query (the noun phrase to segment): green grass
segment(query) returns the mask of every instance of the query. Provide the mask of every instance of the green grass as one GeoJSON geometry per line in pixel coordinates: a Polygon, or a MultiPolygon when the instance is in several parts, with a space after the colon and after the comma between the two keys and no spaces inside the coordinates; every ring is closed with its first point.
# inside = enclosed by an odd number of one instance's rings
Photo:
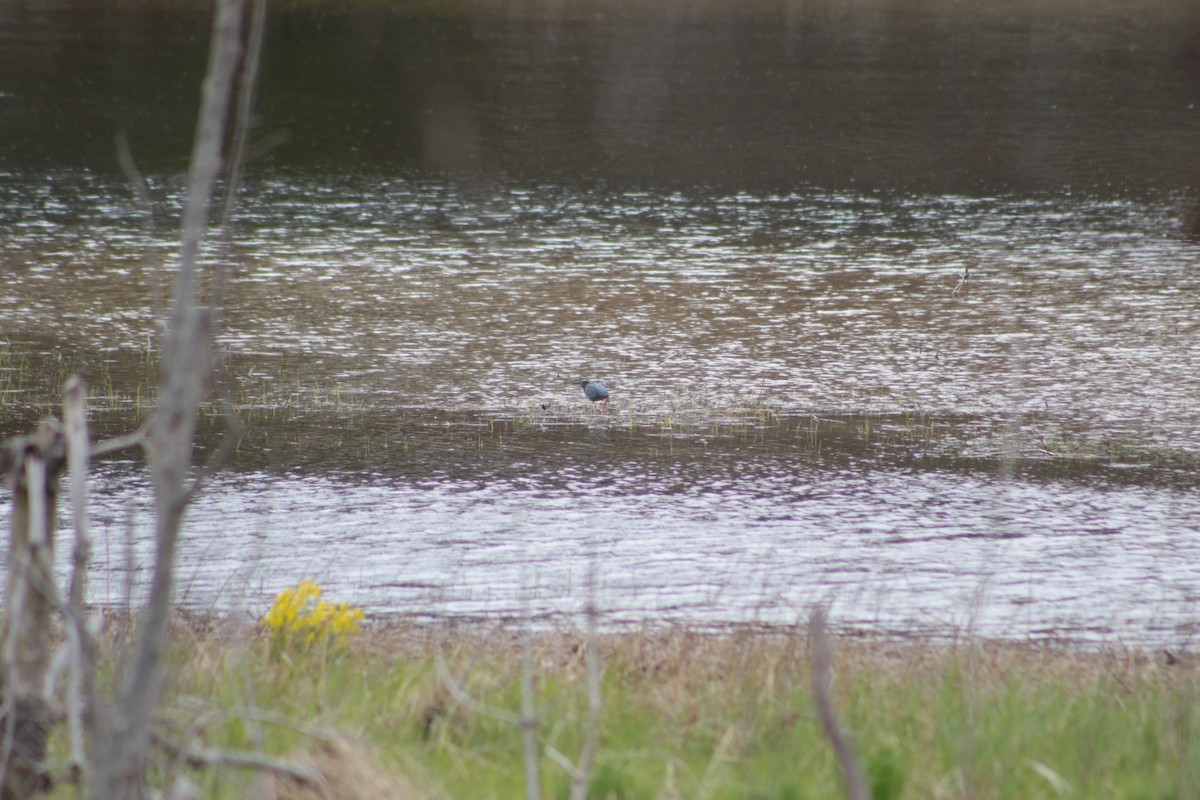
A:
{"type": "MultiPolygon", "coordinates": [[[[1086,653],[1028,645],[841,642],[835,690],[844,723],[853,731],[876,798],[1189,798],[1200,796],[1200,664],[1193,658],[1173,661],[1122,650],[1086,653]]],[[[520,709],[520,638],[507,630],[441,630],[372,626],[348,647],[273,658],[266,636],[194,628],[180,629],[174,640],[169,718],[196,731],[209,748],[257,748],[281,755],[316,746],[315,731],[349,735],[377,766],[426,797],[513,798],[524,796],[520,733],[511,723],[459,704],[440,680],[436,664],[439,656],[477,702],[513,713],[520,709]],[[291,722],[279,725],[246,718],[263,712],[291,722]]],[[[604,635],[598,640],[604,660],[602,721],[591,798],[834,798],[842,796],[838,769],[816,719],[809,696],[809,665],[804,636],[674,630],[604,635]]],[[[533,641],[541,743],[577,759],[588,715],[583,635],[575,631],[539,633],[533,641]]],[[[243,797],[255,781],[247,772],[224,767],[191,774],[209,798],[243,797]]],[[[567,774],[544,754],[540,762],[544,798],[565,798],[570,784],[567,774]]],[[[73,796],[66,785],[55,796],[73,796]]]]}

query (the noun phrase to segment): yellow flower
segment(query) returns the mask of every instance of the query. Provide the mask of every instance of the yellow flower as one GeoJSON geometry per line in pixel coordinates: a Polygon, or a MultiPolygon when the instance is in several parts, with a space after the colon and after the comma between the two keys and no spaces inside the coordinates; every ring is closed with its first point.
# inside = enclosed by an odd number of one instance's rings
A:
{"type": "Polygon", "coordinates": [[[362,610],[345,603],[334,605],[321,599],[322,590],[313,580],[306,580],[293,587],[285,589],[279,593],[272,607],[263,618],[263,623],[271,633],[276,646],[281,649],[302,642],[306,648],[331,639],[336,644],[344,643],[348,637],[359,632],[361,623],[366,617],[362,610]]]}

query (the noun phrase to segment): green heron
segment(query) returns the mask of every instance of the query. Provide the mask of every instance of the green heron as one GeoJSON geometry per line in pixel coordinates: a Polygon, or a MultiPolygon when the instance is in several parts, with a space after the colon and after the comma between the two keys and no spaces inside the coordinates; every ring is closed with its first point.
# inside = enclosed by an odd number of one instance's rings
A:
{"type": "Polygon", "coordinates": [[[606,409],[609,396],[609,391],[604,383],[597,381],[583,380],[576,383],[582,388],[587,399],[593,402],[593,409],[595,409],[595,404],[603,399],[604,403],[600,411],[602,414],[606,409]]]}

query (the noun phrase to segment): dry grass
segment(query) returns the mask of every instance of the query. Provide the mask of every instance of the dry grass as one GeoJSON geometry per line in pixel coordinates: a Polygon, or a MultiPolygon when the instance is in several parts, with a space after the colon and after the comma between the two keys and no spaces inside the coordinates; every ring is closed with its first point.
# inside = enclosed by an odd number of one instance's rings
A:
{"type": "MultiPolygon", "coordinates": [[[[1019,798],[1060,796],[1178,798],[1200,796],[1200,660],[1191,655],[1152,653],[1116,647],[1087,651],[1060,646],[967,640],[950,644],[841,637],[836,642],[834,696],[843,724],[853,735],[875,798],[1019,798]]],[[[515,627],[372,623],[346,647],[276,657],[261,630],[182,616],[173,628],[172,695],[166,716],[217,752],[239,751],[279,759],[322,777],[315,784],[222,765],[193,773],[208,798],[510,798],[524,796],[520,732],[513,724],[458,702],[439,675],[439,662],[480,706],[516,714],[520,706],[522,632],[515,627]]],[[[678,627],[601,633],[596,642],[603,659],[603,713],[589,798],[747,798],[789,800],[842,797],[841,777],[809,696],[810,657],[806,630],[766,631],[736,627],[721,633],[678,627]]],[[[574,758],[584,737],[587,715],[586,633],[565,628],[539,630],[532,639],[540,743],[574,758]]],[[[570,777],[548,757],[541,758],[543,797],[566,797],[570,777]]]]}
{"type": "Polygon", "coordinates": [[[363,746],[347,740],[322,742],[304,749],[292,759],[296,766],[314,774],[315,778],[310,781],[276,773],[267,773],[256,793],[257,800],[414,800],[423,796],[414,789],[406,786],[404,779],[380,766],[378,758],[368,754],[363,746]]]}

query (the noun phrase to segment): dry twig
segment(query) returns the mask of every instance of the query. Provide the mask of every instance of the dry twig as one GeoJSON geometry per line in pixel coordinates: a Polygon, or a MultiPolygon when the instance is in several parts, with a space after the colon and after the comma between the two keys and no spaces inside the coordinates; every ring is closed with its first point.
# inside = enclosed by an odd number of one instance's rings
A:
{"type": "Polygon", "coordinates": [[[546,746],[547,755],[566,771],[571,778],[570,800],[586,800],[598,741],[599,721],[602,708],[600,661],[597,646],[597,612],[594,596],[595,572],[594,564],[589,572],[589,600],[587,608],[586,663],[588,695],[588,715],[584,737],[577,765],[573,764],[565,755],[551,745],[546,746]]]}
{"type": "Polygon", "coordinates": [[[262,754],[208,747],[194,742],[176,742],[156,731],[152,731],[151,735],[153,743],[173,756],[187,763],[190,767],[199,769],[217,767],[245,768],[282,774],[307,784],[317,784],[320,777],[310,770],[298,765],[262,754]]]}
{"type": "Polygon", "coordinates": [[[64,614],[66,618],[69,643],[71,676],[68,688],[67,711],[69,723],[72,760],[75,771],[87,771],[85,733],[92,732],[97,704],[94,640],[88,628],[85,606],[86,581],[92,543],[87,511],[88,465],[90,444],[87,421],[85,382],[77,376],[72,376],[64,385],[64,421],[68,470],[71,477],[71,501],[75,530],[72,575],[64,614]]]}
{"type": "Polygon", "coordinates": [[[826,627],[827,612],[823,606],[818,606],[811,614],[809,628],[813,664],[812,671],[812,691],[823,731],[830,742],[844,777],[847,800],[871,800],[871,791],[857,754],[852,737],[842,727],[837,715],[832,691],[833,671],[833,654],[826,627]]]}
{"type": "Polygon", "coordinates": [[[202,87],[201,106],[189,169],[179,266],[173,302],[163,348],[158,408],[151,424],[148,449],[154,482],[156,509],[156,551],[149,603],[139,628],[135,654],[120,683],[112,716],[99,736],[89,788],[91,796],[114,800],[141,795],[142,765],[149,741],[151,716],[160,699],[164,676],[163,662],[174,587],[174,561],[184,511],[190,497],[184,482],[190,469],[197,410],[210,374],[212,342],[209,311],[197,306],[201,245],[207,225],[211,198],[221,163],[221,149],[233,81],[241,53],[243,0],[217,0],[208,68],[202,87]]]}
{"type": "Polygon", "coordinates": [[[540,800],[539,749],[537,739],[537,722],[535,706],[535,683],[532,650],[532,636],[527,619],[523,626],[522,647],[521,713],[519,719],[519,724],[522,731],[522,738],[526,785],[526,800],[540,800]]]}

